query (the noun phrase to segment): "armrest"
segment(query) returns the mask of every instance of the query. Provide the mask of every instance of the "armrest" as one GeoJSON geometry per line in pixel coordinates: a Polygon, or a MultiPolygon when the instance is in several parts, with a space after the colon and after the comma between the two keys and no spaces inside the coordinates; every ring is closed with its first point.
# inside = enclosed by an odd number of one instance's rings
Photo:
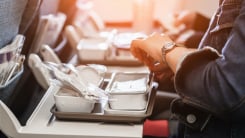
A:
{"type": "Polygon", "coordinates": [[[169,119],[171,115],[170,111],[170,107],[171,103],[174,99],[179,98],[179,95],[175,93],[166,91],[160,91],[158,90],[156,94],[155,104],[154,105],[153,112],[150,118],[150,119],[157,120],[165,119],[169,119]]]}
{"type": "Polygon", "coordinates": [[[164,98],[171,99],[179,98],[181,97],[177,94],[172,92],[163,91],[159,91],[158,89],[157,94],[156,96],[164,98]]]}

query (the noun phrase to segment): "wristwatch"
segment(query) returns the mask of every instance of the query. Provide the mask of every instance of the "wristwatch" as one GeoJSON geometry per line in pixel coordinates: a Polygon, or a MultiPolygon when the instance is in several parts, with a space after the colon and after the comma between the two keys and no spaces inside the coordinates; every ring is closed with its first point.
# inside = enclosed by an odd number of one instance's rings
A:
{"type": "Polygon", "coordinates": [[[173,49],[175,48],[173,47],[179,46],[175,44],[177,43],[173,42],[167,42],[165,43],[164,44],[161,50],[162,52],[163,62],[166,63],[167,63],[166,60],[166,54],[172,50],[173,49]]]}

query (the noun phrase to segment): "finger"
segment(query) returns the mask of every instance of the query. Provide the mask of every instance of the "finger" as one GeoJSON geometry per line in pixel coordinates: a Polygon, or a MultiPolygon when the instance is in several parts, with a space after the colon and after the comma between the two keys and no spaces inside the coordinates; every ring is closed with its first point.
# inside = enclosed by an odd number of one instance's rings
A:
{"type": "Polygon", "coordinates": [[[148,56],[146,57],[148,58],[144,59],[144,64],[148,66],[149,70],[153,71],[154,72],[160,72],[165,70],[169,68],[167,65],[162,62],[160,64],[159,62],[154,60],[152,57],[148,56]]]}
{"type": "Polygon", "coordinates": [[[133,55],[141,61],[143,61],[147,59],[147,54],[144,50],[142,46],[143,45],[143,41],[141,40],[133,40],[131,44],[130,50],[133,55]]]}
{"type": "Polygon", "coordinates": [[[156,78],[159,82],[160,81],[168,79],[170,80],[173,76],[173,72],[169,69],[164,71],[158,72],[154,72],[155,76],[155,80],[156,78]]]}
{"type": "Polygon", "coordinates": [[[157,72],[164,71],[170,68],[165,64],[163,63],[155,63],[155,64],[151,69],[152,71],[157,72]]]}
{"type": "Polygon", "coordinates": [[[139,49],[139,45],[140,45],[138,40],[133,40],[131,43],[130,50],[133,56],[134,55],[137,59],[139,57],[141,52],[137,49],[139,49]]]}
{"type": "Polygon", "coordinates": [[[153,66],[154,64],[154,60],[151,56],[147,55],[145,59],[145,62],[144,63],[149,66],[153,66]]]}

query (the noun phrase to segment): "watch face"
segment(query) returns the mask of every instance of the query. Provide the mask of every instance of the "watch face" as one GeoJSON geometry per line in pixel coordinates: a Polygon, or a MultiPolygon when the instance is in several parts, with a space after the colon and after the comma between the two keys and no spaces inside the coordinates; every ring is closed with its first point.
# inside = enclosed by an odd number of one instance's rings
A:
{"type": "Polygon", "coordinates": [[[173,42],[169,42],[165,43],[165,49],[172,49],[170,48],[174,47],[175,43],[173,42]]]}

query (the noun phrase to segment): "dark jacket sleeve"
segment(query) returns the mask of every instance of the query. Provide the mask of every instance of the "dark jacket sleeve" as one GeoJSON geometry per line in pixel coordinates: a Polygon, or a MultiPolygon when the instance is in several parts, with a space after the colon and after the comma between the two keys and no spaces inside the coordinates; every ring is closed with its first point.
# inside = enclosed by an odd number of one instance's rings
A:
{"type": "Polygon", "coordinates": [[[245,104],[244,106],[245,98],[245,72],[244,74],[245,66],[245,30],[244,26],[245,22],[245,2],[243,2],[241,10],[239,15],[236,19],[232,30],[230,35],[225,44],[221,54],[223,56],[219,56],[213,49],[207,48],[202,49],[185,57],[182,62],[179,66],[175,78],[175,86],[177,91],[181,96],[185,102],[193,104],[202,108],[209,111],[218,116],[233,118],[238,120],[245,116],[245,104]]]}

